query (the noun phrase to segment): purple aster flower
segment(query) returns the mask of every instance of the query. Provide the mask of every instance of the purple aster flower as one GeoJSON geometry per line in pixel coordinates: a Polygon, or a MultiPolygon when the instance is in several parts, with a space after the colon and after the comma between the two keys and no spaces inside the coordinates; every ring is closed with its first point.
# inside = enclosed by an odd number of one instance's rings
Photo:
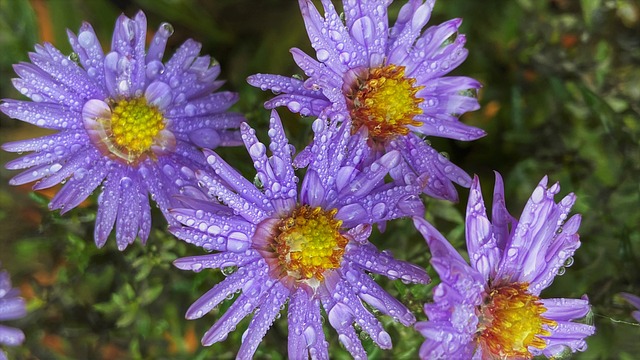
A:
{"type": "Polygon", "coordinates": [[[635,320],[640,323],[640,297],[637,296],[632,294],[626,293],[621,293],[620,295],[627,301],[637,309],[637,310],[632,312],[632,315],[635,320]]]}
{"type": "Polygon", "coordinates": [[[469,188],[471,177],[432,148],[422,137],[434,136],[463,140],[473,140],[485,135],[484,131],[461,123],[457,116],[480,107],[474,94],[481,85],[475,80],[467,77],[444,76],[463,62],[467,55],[465,36],[457,33],[462,20],[456,19],[424,29],[429,19],[435,1],[411,0],[403,6],[394,25],[389,29],[387,9],[392,0],[378,1],[357,0],[343,2],[344,18],[337,12],[330,0],[321,0],[326,15],[321,16],[311,0],[299,0],[301,11],[317,60],[296,48],[291,50],[295,61],[308,77],[306,81],[277,75],[257,74],[247,78],[251,85],[280,94],[265,103],[267,109],[286,105],[292,112],[352,123],[352,132],[368,138],[369,146],[376,150],[372,154],[378,158],[384,152],[399,150],[404,161],[391,175],[396,179],[411,171],[417,174],[428,174],[428,183],[424,190],[427,195],[457,201],[457,193],[452,181],[469,188]]]}
{"type": "Polygon", "coordinates": [[[421,218],[414,218],[415,225],[425,238],[432,253],[431,263],[440,276],[442,282],[434,288],[433,303],[425,304],[424,309],[429,321],[415,323],[415,327],[426,339],[419,352],[420,358],[475,359],[531,358],[540,355],[550,357],[587,349],[585,339],[596,331],[593,326],[571,321],[588,315],[590,307],[587,299],[543,299],[539,297],[541,291],[549,286],[557,274],[571,263],[571,257],[580,244],[577,232],[581,219],[580,215],[574,215],[565,222],[567,215],[575,200],[575,194],[569,194],[558,203],[553,200],[560,188],[557,183],[547,189],[547,177],[543,178],[532,194],[518,223],[505,209],[503,183],[500,175],[496,173],[492,212],[492,222],[488,219],[477,176],[471,186],[466,218],[466,237],[470,266],[434,227],[421,218]]]}
{"type": "Polygon", "coordinates": [[[187,311],[187,319],[200,318],[230,296],[241,291],[231,306],[204,335],[202,343],[208,345],[224,340],[242,319],[253,312],[253,317],[243,338],[237,358],[250,358],[283,306],[288,302],[288,353],[291,358],[328,358],[328,345],[324,337],[320,306],[324,308],[330,325],[338,332],[340,341],[354,357],[366,358],[366,354],[354,326],[367,333],[378,346],[387,350],[392,346],[390,336],[365,304],[407,326],[414,323],[415,317],[403,304],[390,295],[371,278],[368,272],[408,282],[426,283],[430,280],[422,268],[393,258],[387,251],[380,252],[368,240],[373,223],[408,216],[425,214],[419,195],[422,188],[419,184],[402,186],[384,182],[384,177],[400,160],[400,154],[393,150],[359,171],[360,163],[369,150],[364,142],[351,137],[346,127],[334,129],[319,119],[314,123],[315,137],[313,153],[299,192],[291,158],[292,152],[277,114],[273,110],[269,130],[271,156],[266,155],[266,146],[257,140],[254,130],[245,124],[241,126],[242,137],[257,171],[257,186],[245,179],[213,152],[205,150],[207,160],[214,168],[221,181],[202,172],[196,173],[202,187],[221,203],[191,198],[181,199],[192,208],[173,209],[174,217],[186,226],[169,228],[175,235],[188,242],[217,252],[213,254],[177,259],[174,264],[181,269],[199,271],[205,268],[223,268],[234,266],[238,269],[196,301],[187,311]]]}
{"type": "MultiPolygon", "coordinates": [[[[25,301],[19,295],[19,289],[13,288],[7,271],[3,270],[0,273],[0,321],[20,319],[26,315],[25,301]]],[[[25,337],[24,333],[19,329],[2,325],[0,325],[0,345],[13,346],[19,345],[24,341],[25,337]]],[[[6,360],[6,354],[0,349],[0,360],[6,360]]]]}
{"type": "Polygon", "coordinates": [[[147,22],[143,12],[139,12],[133,19],[121,15],[116,23],[110,52],[105,55],[91,25],[83,23],[77,36],[69,31],[68,36],[74,53],[67,57],[50,44],[38,45],[30,55],[31,63],[18,63],[14,68],[19,77],[13,80],[14,87],[34,101],[4,100],[0,107],[5,114],[37,126],[59,131],[52,135],[4,144],[3,149],[13,152],[35,151],[5,165],[9,169],[28,169],[9,181],[13,186],[38,181],[33,188],[38,191],[61,183],[65,184],[48,205],[51,210],[60,209],[63,214],[78,205],[102,184],[95,227],[95,243],[103,247],[115,224],[118,248],[122,250],[138,236],[144,244],[149,234],[151,220],[148,193],[165,214],[173,202],[172,195],[178,193],[180,187],[195,181],[189,168],[201,168],[207,166],[198,148],[241,144],[237,129],[243,118],[238,114],[224,112],[237,100],[237,95],[229,92],[212,93],[224,83],[215,80],[221,71],[219,65],[208,56],[198,56],[201,44],[188,39],[164,65],[162,60],[168,37],[174,32],[169,23],[161,24],[145,53],[147,22]]]}

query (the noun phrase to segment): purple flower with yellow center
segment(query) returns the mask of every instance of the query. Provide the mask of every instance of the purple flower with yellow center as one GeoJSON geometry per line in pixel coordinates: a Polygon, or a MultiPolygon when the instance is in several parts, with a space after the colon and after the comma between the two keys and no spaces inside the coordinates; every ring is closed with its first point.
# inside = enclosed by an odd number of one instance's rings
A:
{"type": "Polygon", "coordinates": [[[370,274],[378,274],[407,282],[426,283],[430,280],[422,268],[393,258],[388,252],[380,252],[368,240],[373,223],[425,213],[419,197],[422,188],[419,183],[403,186],[384,182],[384,177],[400,160],[400,154],[393,150],[367,166],[360,164],[369,150],[364,142],[351,137],[347,128],[336,129],[319,120],[314,123],[315,139],[312,158],[299,191],[291,157],[293,151],[288,142],[277,114],[273,110],[269,130],[271,157],[266,154],[266,146],[257,140],[254,130],[245,124],[241,126],[242,137],[257,171],[256,185],[245,179],[213,152],[205,150],[207,160],[214,168],[218,179],[203,172],[196,173],[201,185],[215,201],[192,198],[180,198],[190,207],[172,210],[176,219],[186,226],[169,228],[177,237],[217,253],[178,259],[174,264],[181,269],[199,271],[205,268],[237,268],[234,272],[195,302],[187,311],[187,319],[199,318],[240,290],[231,306],[204,335],[202,343],[207,346],[225,339],[242,319],[253,312],[253,317],[244,335],[237,357],[245,359],[252,356],[270,326],[288,301],[288,353],[290,358],[328,358],[328,346],[324,336],[320,306],[324,308],[330,325],[338,332],[340,341],[355,358],[367,358],[356,330],[355,324],[380,347],[386,349],[392,346],[390,335],[368,308],[374,308],[407,326],[415,323],[415,317],[402,303],[390,295],[371,278],[370,274]]]}
{"type": "MultiPolygon", "coordinates": [[[[24,317],[26,313],[25,301],[19,295],[19,289],[13,288],[7,271],[3,270],[0,273],[0,321],[13,320],[24,317]]],[[[24,340],[25,336],[22,330],[0,324],[0,345],[11,346],[16,346],[21,344],[24,340]]],[[[6,360],[6,354],[0,349],[0,360],[6,360]]]]}
{"type": "Polygon", "coordinates": [[[402,7],[394,25],[389,29],[387,10],[391,0],[379,1],[357,0],[343,2],[344,17],[337,12],[330,0],[321,0],[325,13],[323,18],[310,0],[299,0],[301,11],[317,60],[296,48],[291,49],[295,62],[309,78],[305,80],[276,75],[258,74],[248,77],[250,85],[279,94],[264,104],[268,108],[286,106],[293,112],[306,116],[329,118],[337,122],[351,122],[352,133],[367,137],[376,157],[388,151],[399,150],[404,161],[392,175],[396,179],[409,172],[428,175],[428,183],[424,190],[427,195],[457,201],[457,194],[453,182],[469,188],[471,177],[434,149],[423,139],[428,135],[468,141],[484,136],[484,131],[462,123],[457,119],[463,113],[477,109],[479,105],[475,95],[480,85],[475,79],[458,76],[445,76],[463,62],[467,55],[464,36],[457,33],[462,20],[456,19],[424,29],[430,17],[435,1],[411,0],[402,7]]]}
{"type": "Polygon", "coordinates": [[[566,298],[540,299],[540,292],[551,284],[555,276],[572,263],[572,255],[580,245],[578,230],[581,218],[578,214],[566,220],[575,199],[575,194],[569,194],[558,203],[553,200],[560,188],[557,183],[547,189],[547,177],[543,178],[532,194],[518,222],[505,208],[503,182],[497,172],[493,197],[492,222],[488,219],[477,176],[471,186],[466,218],[466,239],[470,265],[432,225],[420,218],[414,218],[415,225],[425,238],[432,254],[431,263],[440,276],[442,282],[434,288],[433,296],[434,302],[423,306],[429,321],[415,323],[415,327],[426,339],[418,354],[424,359],[528,359],[540,355],[555,357],[586,349],[585,338],[595,332],[594,326],[572,321],[590,314],[588,299],[570,299],[566,298]]]}
{"type": "Polygon", "coordinates": [[[640,297],[637,296],[632,294],[626,293],[621,293],[620,295],[628,302],[636,308],[638,310],[632,311],[632,315],[635,320],[640,323],[640,297]]]}
{"type": "Polygon", "coordinates": [[[18,63],[14,68],[19,77],[13,80],[14,87],[34,101],[4,100],[0,108],[7,115],[40,127],[58,131],[52,135],[3,144],[2,149],[13,152],[35,151],[6,164],[7,169],[29,169],[11,179],[10,184],[17,185],[38,181],[33,188],[39,190],[65,183],[49,204],[50,210],[59,209],[64,213],[77,206],[102,184],[95,227],[95,241],[98,246],[103,246],[115,225],[118,248],[122,250],[139,237],[144,244],[149,234],[151,221],[148,193],[169,219],[167,211],[181,187],[195,182],[192,169],[207,167],[203,156],[197,147],[213,148],[218,146],[242,144],[237,129],[244,118],[238,114],[224,112],[237,100],[237,95],[229,92],[215,92],[224,82],[215,80],[221,71],[219,65],[208,56],[198,56],[201,44],[188,39],[166,63],[162,62],[167,40],[174,30],[169,23],[162,23],[154,35],[146,52],[147,23],[144,13],[140,12],[132,19],[120,15],[116,23],[110,52],[105,55],[92,27],[85,22],[77,35],[67,32],[74,52],[67,57],[50,44],[38,45],[30,55],[31,63],[18,63]]]}

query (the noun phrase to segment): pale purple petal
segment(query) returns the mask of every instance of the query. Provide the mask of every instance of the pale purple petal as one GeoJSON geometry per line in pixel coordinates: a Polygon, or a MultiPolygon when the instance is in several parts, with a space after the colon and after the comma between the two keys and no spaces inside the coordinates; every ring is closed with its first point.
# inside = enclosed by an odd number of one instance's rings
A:
{"type": "Polygon", "coordinates": [[[118,211],[121,197],[119,182],[122,177],[121,173],[118,171],[112,171],[109,174],[103,184],[103,189],[98,198],[98,208],[95,222],[94,237],[97,248],[103,247],[114,226],[118,211]]]}
{"type": "Polygon", "coordinates": [[[478,177],[474,176],[470,191],[465,220],[466,242],[472,267],[482,275],[485,282],[495,277],[497,268],[501,255],[501,251],[497,246],[497,242],[492,230],[492,225],[487,216],[478,177]]]}
{"type": "MultiPolygon", "coordinates": [[[[17,346],[23,343],[25,339],[25,336],[22,330],[16,328],[10,327],[4,325],[0,325],[0,344],[8,346],[17,346]]],[[[3,354],[0,349],[0,358],[3,354]]]]}
{"type": "Polygon", "coordinates": [[[259,307],[256,311],[242,339],[242,344],[236,356],[239,358],[251,358],[254,354],[259,344],[276,317],[280,312],[289,294],[289,290],[277,281],[274,286],[265,294],[259,307]]]}
{"type": "Polygon", "coordinates": [[[272,283],[261,281],[253,281],[250,285],[245,284],[246,288],[243,292],[217,321],[204,335],[201,342],[205,346],[209,346],[217,342],[225,340],[229,332],[234,330],[237,324],[257,307],[263,303],[264,299],[264,293],[274,285],[272,283]]]}
{"type": "Polygon", "coordinates": [[[247,266],[240,268],[235,272],[228,276],[222,281],[216,285],[206,293],[204,294],[190,306],[185,315],[187,319],[195,319],[200,318],[210,311],[223,301],[236,292],[236,291],[245,287],[248,281],[254,280],[247,275],[251,272],[260,270],[261,267],[256,261],[247,266]]]}

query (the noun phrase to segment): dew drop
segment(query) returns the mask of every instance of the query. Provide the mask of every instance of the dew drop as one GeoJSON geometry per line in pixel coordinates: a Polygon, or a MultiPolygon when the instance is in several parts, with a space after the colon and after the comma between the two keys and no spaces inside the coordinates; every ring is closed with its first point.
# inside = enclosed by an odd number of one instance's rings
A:
{"type": "Polygon", "coordinates": [[[160,26],[160,27],[167,37],[172,35],[174,32],[174,28],[171,24],[167,22],[163,22],[160,26]]]}
{"type": "Polygon", "coordinates": [[[324,49],[321,49],[317,51],[317,57],[318,61],[323,62],[327,61],[328,60],[330,55],[328,51],[324,49]]]}
{"type": "Polygon", "coordinates": [[[289,109],[291,111],[295,113],[299,112],[301,108],[301,104],[299,102],[295,101],[292,101],[288,103],[287,106],[289,109]]]}
{"type": "Polygon", "coordinates": [[[570,257],[566,259],[563,265],[564,267],[568,267],[572,266],[574,262],[574,258],[572,257],[570,257]]]}
{"type": "Polygon", "coordinates": [[[84,48],[88,48],[92,46],[95,42],[96,39],[94,34],[90,31],[82,31],[78,36],[78,41],[80,45],[84,48]]]}
{"type": "Polygon", "coordinates": [[[227,266],[221,268],[221,271],[224,276],[228,276],[232,274],[237,271],[237,266],[227,266]]]}

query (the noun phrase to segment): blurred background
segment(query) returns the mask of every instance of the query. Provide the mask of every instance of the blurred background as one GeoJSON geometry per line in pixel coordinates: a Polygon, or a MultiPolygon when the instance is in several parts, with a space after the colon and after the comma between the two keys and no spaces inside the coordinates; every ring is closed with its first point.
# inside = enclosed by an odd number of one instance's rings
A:
{"type": "MultiPolygon", "coordinates": [[[[452,74],[471,76],[481,81],[480,110],[463,116],[461,121],[487,130],[488,136],[470,143],[431,138],[432,145],[470,173],[479,175],[489,207],[496,169],[505,177],[507,208],[517,218],[538,181],[547,173],[551,182],[560,181],[563,196],[572,191],[579,196],[573,212],[582,214],[581,246],[572,264],[541,297],[577,297],[588,294],[594,313],[586,320],[594,323],[598,332],[588,340],[588,351],[570,357],[578,359],[635,359],[640,351],[640,327],[630,316],[632,308],[617,295],[622,291],[640,294],[640,3],[630,0],[505,0],[483,1],[439,0],[429,23],[434,25],[454,17],[465,18],[461,30],[467,37],[468,59],[452,74]]],[[[7,323],[22,328],[28,337],[22,347],[6,349],[12,359],[233,359],[249,319],[245,319],[225,342],[202,348],[199,339],[233,301],[229,300],[201,320],[185,321],[184,314],[189,305],[226,275],[214,269],[196,274],[175,269],[170,263],[179,256],[204,253],[167,235],[162,217],[155,209],[152,234],[146,247],[136,242],[122,253],[116,250],[113,234],[105,247],[97,250],[92,239],[96,195],[62,218],[45,207],[55,190],[32,193],[29,186],[9,187],[8,180],[18,172],[0,169],[0,260],[27,301],[29,313],[25,318],[7,323]]],[[[67,54],[72,52],[66,38],[66,28],[76,32],[84,20],[92,24],[106,50],[115,20],[121,12],[132,17],[139,8],[146,12],[151,33],[165,20],[176,28],[166,53],[170,53],[188,37],[203,43],[202,53],[214,56],[222,65],[223,89],[241,93],[234,110],[244,113],[261,138],[266,141],[268,113],[261,104],[272,95],[246,85],[246,76],[259,72],[287,75],[301,74],[288,52],[292,46],[311,51],[295,0],[88,0],[0,0],[0,98],[23,98],[11,85],[12,64],[27,60],[36,43],[50,42],[67,54]]],[[[430,286],[414,286],[377,279],[388,291],[402,299],[422,321],[421,304],[430,300],[431,288],[437,282],[424,241],[407,220],[392,222],[385,233],[376,232],[371,241],[381,249],[390,249],[396,257],[426,267],[435,280],[430,286]]],[[[464,214],[468,192],[461,187],[459,204],[425,199],[429,220],[464,253],[464,214]]],[[[423,339],[419,334],[381,317],[395,344],[391,351],[380,351],[364,333],[362,339],[371,359],[415,359],[423,339]]],[[[255,357],[262,359],[286,359],[286,313],[268,332],[255,357]]],[[[0,115],[0,143],[44,135],[43,130],[0,115]]],[[[280,110],[291,141],[300,150],[310,139],[310,120],[280,110]]],[[[218,151],[251,179],[255,174],[243,147],[218,151]]],[[[327,331],[332,358],[349,358],[333,331],[327,331]]],[[[389,11],[393,20],[405,1],[395,1],[389,11]]],[[[0,151],[1,164],[18,156],[0,151]]]]}

